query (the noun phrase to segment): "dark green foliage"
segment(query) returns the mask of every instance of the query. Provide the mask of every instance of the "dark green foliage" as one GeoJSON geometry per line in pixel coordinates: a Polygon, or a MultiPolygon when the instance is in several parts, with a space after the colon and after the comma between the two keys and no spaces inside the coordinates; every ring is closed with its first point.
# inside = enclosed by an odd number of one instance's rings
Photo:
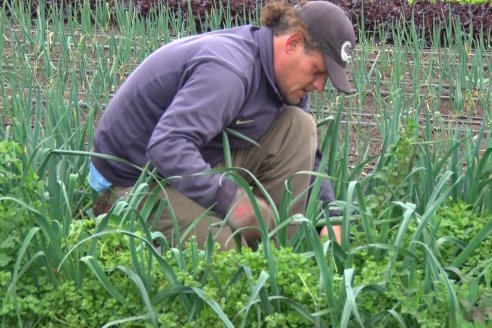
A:
{"type": "MultiPolygon", "coordinates": [[[[394,201],[404,201],[406,196],[409,195],[408,185],[410,184],[409,175],[413,168],[415,158],[418,154],[415,143],[418,136],[418,128],[417,123],[413,120],[408,120],[406,127],[401,127],[401,136],[395,144],[390,146],[389,151],[380,158],[381,164],[381,168],[374,176],[370,186],[368,198],[369,207],[375,217],[379,216],[383,210],[388,208],[394,201]]],[[[389,213],[387,216],[391,218],[396,214],[389,213]]]]}
{"type": "MultiPolygon", "coordinates": [[[[442,258],[445,263],[450,263],[471,239],[479,233],[488,222],[492,220],[492,215],[487,215],[487,213],[481,215],[471,210],[471,206],[461,202],[456,202],[442,206],[439,210],[436,215],[439,224],[439,228],[437,238],[442,238],[443,242],[439,244],[438,250],[442,258]],[[448,239],[445,237],[453,237],[448,239]]],[[[489,235],[474,252],[468,259],[463,268],[464,273],[478,266],[482,263],[490,259],[490,251],[492,248],[492,236],[489,235]]],[[[491,275],[492,271],[489,269],[491,275]]]]}
{"type": "Polygon", "coordinates": [[[344,0],[342,5],[350,14],[356,24],[356,28],[365,31],[379,31],[381,27],[386,29],[388,41],[392,40],[391,31],[392,28],[397,28],[403,23],[407,23],[413,20],[420,34],[423,34],[430,38],[435,30],[442,30],[443,34],[446,29],[455,23],[449,19],[458,19],[463,29],[468,32],[476,38],[480,35],[482,29],[485,33],[484,37],[487,37],[487,31],[491,31],[492,27],[492,6],[488,4],[471,5],[450,1],[441,1],[419,0],[413,1],[401,0],[387,1],[383,0],[375,1],[356,1],[344,0]]]}
{"type": "Polygon", "coordinates": [[[0,144],[0,270],[10,268],[16,256],[16,251],[22,241],[26,228],[29,224],[29,213],[26,206],[39,210],[42,205],[40,198],[43,192],[43,182],[38,179],[38,177],[32,168],[28,166],[27,160],[24,151],[17,143],[8,141],[1,141],[0,144]]]}
{"type": "MultiPolygon", "coordinates": [[[[119,233],[113,233],[98,237],[96,258],[114,285],[125,298],[125,303],[121,304],[106,291],[92,273],[88,272],[81,287],[77,287],[73,281],[64,279],[56,289],[49,281],[44,268],[37,271],[36,280],[25,274],[17,284],[17,305],[25,326],[55,327],[60,325],[84,327],[96,327],[112,321],[145,315],[146,309],[139,295],[139,290],[123,272],[115,270],[116,266],[132,267],[131,253],[128,249],[129,236],[119,233]]],[[[199,288],[211,299],[215,301],[234,324],[239,325],[244,318],[248,327],[273,327],[277,325],[293,327],[312,327],[312,323],[290,307],[288,303],[283,303],[280,312],[268,314],[259,300],[251,305],[250,297],[253,287],[269,269],[261,247],[256,253],[244,248],[242,253],[231,251],[213,254],[208,261],[204,251],[197,251],[192,240],[184,252],[173,250],[165,251],[163,257],[175,272],[181,288],[199,288]],[[249,313],[243,310],[251,306],[249,313]]],[[[395,327],[399,321],[391,314],[390,309],[409,326],[428,327],[439,327],[446,325],[448,306],[447,294],[444,287],[436,280],[434,289],[426,289],[424,285],[424,263],[420,260],[415,263],[420,268],[415,271],[417,275],[410,286],[404,281],[408,270],[400,257],[387,277],[388,265],[393,253],[387,252],[377,260],[366,251],[359,251],[354,261],[355,275],[354,286],[381,286],[360,293],[356,299],[361,316],[367,327],[395,327]]],[[[283,297],[297,303],[310,313],[322,310],[328,310],[325,296],[319,286],[319,268],[314,258],[296,253],[287,248],[278,249],[272,247],[277,269],[276,278],[283,297]]],[[[176,297],[163,297],[169,291],[171,284],[159,267],[155,266],[151,273],[152,286],[148,291],[160,326],[171,327],[216,326],[220,321],[216,313],[200,299],[196,299],[196,313],[190,317],[176,297]]],[[[442,234],[464,239],[479,230],[487,218],[471,213],[465,205],[448,205],[440,213],[442,234]],[[477,228],[473,229],[472,221],[477,223],[477,228]],[[463,218],[460,222],[456,222],[456,217],[463,218]]],[[[468,285],[457,279],[453,285],[463,304],[463,315],[471,327],[489,322],[491,288],[482,284],[479,292],[472,294],[468,285]]],[[[73,221],[67,241],[70,248],[84,238],[95,235],[97,224],[93,219],[73,221]]],[[[0,315],[5,326],[14,326],[17,321],[12,298],[3,300],[0,315]]],[[[7,290],[11,277],[10,272],[0,271],[0,288],[7,290]]],[[[152,326],[143,316],[123,326],[152,326]]],[[[490,238],[478,254],[482,258],[473,260],[482,261],[486,259],[490,245],[490,238]]],[[[119,224],[109,223],[105,231],[122,228],[119,224]]],[[[268,279],[261,289],[270,297],[268,279]]],[[[87,241],[76,247],[87,250],[91,242],[87,241]]],[[[342,286],[336,284],[336,294],[342,292],[342,286]]],[[[335,282],[342,282],[341,277],[335,276],[335,282]]]]}
{"type": "MultiPolygon", "coordinates": [[[[113,268],[117,265],[131,267],[130,251],[124,246],[128,244],[127,236],[116,233],[98,239],[98,261],[102,264],[112,283],[126,298],[125,304],[121,304],[111,297],[98,281],[94,275],[88,274],[80,288],[76,287],[72,281],[65,281],[55,288],[47,282],[42,272],[39,272],[36,285],[29,277],[23,277],[17,291],[17,301],[25,325],[37,325],[45,327],[61,325],[84,327],[95,327],[111,321],[144,314],[145,308],[140,299],[138,290],[128,277],[113,268]]],[[[207,267],[203,251],[197,252],[192,245],[181,254],[177,254],[173,249],[162,255],[174,270],[182,287],[192,287],[201,288],[207,297],[216,301],[232,321],[239,324],[247,313],[248,327],[260,326],[262,322],[267,322],[266,327],[289,322],[292,327],[309,327],[313,324],[284,303],[282,312],[271,315],[265,314],[259,303],[254,304],[249,312],[241,310],[248,306],[249,296],[260,275],[268,269],[262,249],[255,253],[246,248],[242,254],[232,251],[215,253],[207,267]]],[[[314,304],[323,304],[322,296],[319,292],[319,271],[314,259],[295,253],[290,249],[283,248],[274,252],[278,270],[278,283],[282,290],[282,296],[300,304],[310,312],[315,312],[314,304]]],[[[203,301],[197,300],[196,315],[189,317],[181,303],[174,297],[168,298],[161,296],[168,291],[170,284],[161,270],[156,266],[152,272],[153,288],[147,292],[153,296],[153,307],[160,325],[168,327],[178,326],[193,327],[197,325],[205,327],[216,326],[220,319],[203,301]]],[[[68,242],[75,242],[81,237],[94,233],[94,220],[75,221],[68,242]]],[[[3,303],[0,313],[6,326],[15,326],[16,319],[13,302],[10,298],[3,303]]],[[[9,273],[3,272],[0,278],[0,287],[7,288],[10,277],[9,273]]],[[[270,295],[268,283],[262,288],[270,295]]]]}

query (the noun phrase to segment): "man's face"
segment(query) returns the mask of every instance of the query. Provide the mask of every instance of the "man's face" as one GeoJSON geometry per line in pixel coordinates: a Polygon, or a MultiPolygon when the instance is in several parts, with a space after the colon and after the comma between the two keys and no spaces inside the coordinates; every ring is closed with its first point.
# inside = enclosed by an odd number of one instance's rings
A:
{"type": "Polygon", "coordinates": [[[302,41],[294,45],[288,45],[289,49],[288,54],[276,67],[275,76],[276,83],[279,90],[284,97],[287,104],[294,105],[299,103],[301,99],[309,92],[315,91],[322,92],[326,84],[328,74],[322,52],[318,50],[306,52],[304,48],[304,44],[302,41]]]}

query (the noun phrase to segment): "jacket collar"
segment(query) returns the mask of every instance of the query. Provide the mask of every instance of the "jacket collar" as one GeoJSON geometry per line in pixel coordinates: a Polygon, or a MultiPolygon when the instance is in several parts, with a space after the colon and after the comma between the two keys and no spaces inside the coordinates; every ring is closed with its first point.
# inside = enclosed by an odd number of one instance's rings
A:
{"type": "Polygon", "coordinates": [[[273,33],[271,28],[266,27],[262,27],[258,34],[258,42],[259,46],[260,58],[264,72],[272,88],[275,92],[279,99],[283,101],[283,97],[278,90],[275,83],[275,79],[273,67],[273,33]]]}

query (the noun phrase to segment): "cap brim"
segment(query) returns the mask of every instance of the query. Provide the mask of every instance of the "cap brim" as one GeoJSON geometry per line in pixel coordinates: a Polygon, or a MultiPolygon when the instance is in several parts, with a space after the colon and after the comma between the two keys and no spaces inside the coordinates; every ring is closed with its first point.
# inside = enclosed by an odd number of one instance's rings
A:
{"type": "Polygon", "coordinates": [[[325,63],[327,67],[328,74],[332,83],[338,90],[347,94],[352,94],[356,92],[351,86],[349,82],[348,77],[344,68],[342,67],[334,60],[329,56],[325,54],[325,63]]]}

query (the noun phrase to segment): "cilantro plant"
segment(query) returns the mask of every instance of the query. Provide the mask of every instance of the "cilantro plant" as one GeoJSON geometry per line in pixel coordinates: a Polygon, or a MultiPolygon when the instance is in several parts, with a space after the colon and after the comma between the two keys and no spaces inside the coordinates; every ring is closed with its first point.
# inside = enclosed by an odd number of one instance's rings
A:
{"type": "Polygon", "coordinates": [[[24,238],[30,223],[29,212],[26,208],[40,209],[43,205],[39,197],[43,192],[43,183],[34,171],[29,165],[26,155],[20,145],[11,141],[1,141],[0,144],[0,270],[12,269],[13,262],[17,255],[17,251],[24,238]]]}

